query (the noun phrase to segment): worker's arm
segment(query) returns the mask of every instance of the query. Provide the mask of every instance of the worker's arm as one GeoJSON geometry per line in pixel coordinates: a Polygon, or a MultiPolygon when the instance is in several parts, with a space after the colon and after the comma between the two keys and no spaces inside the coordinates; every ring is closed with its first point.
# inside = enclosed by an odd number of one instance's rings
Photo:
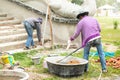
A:
{"type": "Polygon", "coordinates": [[[42,24],[42,18],[40,19],[41,18],[37,19],[33,19],[34,23],[38,23],[42,24]]]}
{"type": "Polygon", "coordinates": [[[35,23],[37,32],[38,41],[40,45],[42,45],[41,40],[41,24],[39,23],[35,23]]]}
{"type": "Polygon", "coordinates": [[[73,36],[70,37],[71,42],[72,41],[78,37],[80,33],[82,28],[82,24],[84,23],[81,22],[80,21],[77,25],[74,33],[73,36]]]}

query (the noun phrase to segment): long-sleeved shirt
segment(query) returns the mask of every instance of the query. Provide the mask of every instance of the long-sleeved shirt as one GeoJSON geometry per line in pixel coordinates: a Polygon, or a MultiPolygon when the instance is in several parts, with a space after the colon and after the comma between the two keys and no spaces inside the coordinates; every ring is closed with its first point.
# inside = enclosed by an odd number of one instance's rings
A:
{"type": "Polygon", "coordinates": [[[37,35],[39,43],[41,40],[41,31],[40,24],[42,24],[42,18],[41,20],[36,18],[29,18],[24,20],[31,24],[32,28],[37,30],[37,35]]]}
{"type": "Polygon", "coordinates": [[[86,43],[93,39],[97,37],[100,37],[100,33],[101,31],[100,26],[97,20],[92,17],[88,16],[84,16],[78,23],[76,27],[76,29],[73,36],[71,36],[70,40],[72,41],[79,36],[80,32],[81,34],[82,42],[82,46],[83,48],[86,44],[86,43]]]}

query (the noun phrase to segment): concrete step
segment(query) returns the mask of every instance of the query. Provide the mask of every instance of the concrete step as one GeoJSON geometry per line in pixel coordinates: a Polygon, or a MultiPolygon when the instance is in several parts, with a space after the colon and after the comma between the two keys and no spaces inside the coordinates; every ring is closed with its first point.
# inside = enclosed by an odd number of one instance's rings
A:
{"type": "MultiPolygon", "coordinates": [[[[22,48],[23,49],[25,45],[26,40],[23,40],[19,41],[11,42],[1,43],[0,46],[0,50],[2,51],[6,51],[18,49],[22,48]]],[[[38,41],[36,37],[34,40],[34,41],[36,45],[38,41]]]]}
{"type": "Polygon", "coordinates": [[[14,26],[17,28],[24,28],[24,25],[22,24],[15,24],[14,26]]]}
{"type": "Polygon", "coordinates": [[[7,17],[7,13],[0,13],[0,17],[7,17]]]}
{"type": "Polygon", "coordinates": [[[13,17],[0,17],[0,21],[12,20],[15,18],[13,17]]]}
{"type": "Polygon", "coordinates": [[[9,29],[5,30],[7,29],[0,31],[0,36],[11,35],[23,33],[26,33],[25,29],[21,28],[22,29],[9,29]]]}
{"type": "Polygon", "coordinates": [[[9,26],[17,24],[21,24],[21,21],[19,20],[13,19],[15,20],[12,20],[0,21],[0,26],[9,26]]]}
{"type": "Polygon", "coordinates": [[[0,30],[7,30],[12,28],[14,26],[0,26],[0,30]]]}
{"type": "Polygon", "coordinates": [[[0,30],[13,30],[14,29],[15,30],[24,28],[24,27],[20,25],[21,26],[15,25],[9,25],[7,26],[0,26],[0,30]]]}
{"type": "MultiPolygon", "coordinates": [[[[11,17],[7,15],[9,14],[1,13],[0,16],[0,51],[13,51],[18,50],[20,49],[24,51],[23,49],[25,45],[25,43],[27,39],[27,34],[25,30],[24,25],[23,25],[21,20],[14,18],[16,17],[11,17]]],[[[33,34],[34,40],[36,45],[38,45],[38,41],[36,33],[36,31],[34,31],[33,34]]]]}
{"type": "Polygon", "coordinates": [[[24,50],[23,48],[13,49],[15,50],[11,50],[5,51],[11,54],[17,53],[20,52],[28,52],[32,50],[35,50],[44,49],[44,47],[39,45],[38,44],[36,48],[32,48],[28,50],[24,50]]]}
{"type": "Polygon", "coordinates": [[[17,28],[13,26],[3,26],[5,27],[1,26],[0,25],[0,30],[12,30],[10,29],[15,30],[22,28],[22,27],[17,28]]]}
{"type": "MultiPolygon", "coordinates": [[[[19,33],[21,34],[8,35],[4,36],[0,36],[0,43],[5,43],[8,42],[6,43],[10,42],[14,42],[24,40],[28,39],[27,38],[27,33],[19,33]]],[[[36,32],[33,33],[34,36],[32,37],[36,38],[36,32]]]]}

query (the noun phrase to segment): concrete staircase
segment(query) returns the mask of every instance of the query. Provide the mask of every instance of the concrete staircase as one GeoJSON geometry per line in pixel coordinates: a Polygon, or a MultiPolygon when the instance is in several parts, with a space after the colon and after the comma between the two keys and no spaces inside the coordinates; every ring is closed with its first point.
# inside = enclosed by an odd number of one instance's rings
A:
{"type": "MultiPolygon", "coordinates": [[[[23,48],[25,45],[26,40],[27,36],[27,34],[25,30],[21,20],[16,18],[12,16],[12,17],[5,13],[1,13],[0,16],[0,51],[10,51],[19,50],[19,49],[23,50],[23,48]]],[[[34,34],[34,38],[36,38],[33,40],[37,41],[36,36],[36,31],[32,34],[34,34]]]]}

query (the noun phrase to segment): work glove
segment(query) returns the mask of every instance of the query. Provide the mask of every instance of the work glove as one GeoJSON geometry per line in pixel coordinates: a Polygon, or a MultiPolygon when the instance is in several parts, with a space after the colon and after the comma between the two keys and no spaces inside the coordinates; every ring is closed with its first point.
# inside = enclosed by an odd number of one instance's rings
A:
{"type": "Polygon", "coordinates": [[[67,42],[67,46],[66,50],[68,50],[71,44],[71,40],[68,40],[67,42]]]}

